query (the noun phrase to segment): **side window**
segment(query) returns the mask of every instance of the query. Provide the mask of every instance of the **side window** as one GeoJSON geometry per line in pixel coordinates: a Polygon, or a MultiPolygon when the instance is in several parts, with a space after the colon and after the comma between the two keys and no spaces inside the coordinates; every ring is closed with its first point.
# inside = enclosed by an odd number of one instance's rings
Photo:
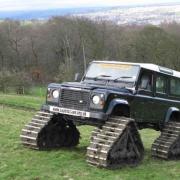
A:
{"type": "Polygon", "coordinates": [[[161,93],[165,94],[166,92],[166,87],[167,81],[166,77],[162,76],[160,76],[158,75],[156,79],[156,91],[157,93],[161,93]]]}
{"type": "Polygon", "coordinates": [[[152,91],[152,74],[148,73],[143,73],[141,76],[139,85],[139,89],[150,91],[152,91]]]}
{"type": "Polygon", "coordinates": [[[180,80],[178,79],[171,79],[170,82],[170,94],[173,95],[180,96],[180,80]]]}

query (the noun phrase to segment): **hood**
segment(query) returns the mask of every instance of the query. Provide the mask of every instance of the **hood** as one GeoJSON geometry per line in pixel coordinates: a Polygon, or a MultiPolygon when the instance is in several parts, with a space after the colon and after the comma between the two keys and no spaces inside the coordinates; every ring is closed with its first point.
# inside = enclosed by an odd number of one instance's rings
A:
{"type": "Polygon", "coordinates": [[[133,90],[132,89],[128,89],[124,87],[112,86],[104,84],[106,83],[102,84],[91,84],[83,82],[64,82],[66,83],[62,83],[61,86],[62,87],[70,87],[84,89],[89,90],[93,90],[97,89],[95,90],[110,91],[116,91],[126,93],[133,93],[133,90]]]}

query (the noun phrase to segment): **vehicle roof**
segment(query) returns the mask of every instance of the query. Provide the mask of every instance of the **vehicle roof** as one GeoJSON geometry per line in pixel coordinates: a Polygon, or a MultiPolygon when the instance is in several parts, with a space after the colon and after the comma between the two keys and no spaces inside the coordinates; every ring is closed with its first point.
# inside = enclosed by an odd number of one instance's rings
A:
{"type": "Polygon", "coordinates": [[[102,63],[117,64],[123,64],[136,65],[140,66],[142,68],[153,71],[158,72],[163,74],[167,74],[172,76],[180,78],[180,73],[179,71],[175,71],[175,70],[160,66],[155,64],[147,63],[134,63],[128,62],[112,61],[94,61],[92,62],[98,63],[102,63]]]}

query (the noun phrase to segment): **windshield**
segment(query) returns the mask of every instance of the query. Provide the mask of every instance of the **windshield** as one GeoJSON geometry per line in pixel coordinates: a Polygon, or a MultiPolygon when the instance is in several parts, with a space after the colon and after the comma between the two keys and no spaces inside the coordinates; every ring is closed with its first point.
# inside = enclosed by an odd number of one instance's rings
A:
{"type": "Polygon", "coordinates": [[[105,63],[104,63],[92,63],[88,69],[88,70],[85,77],[86,78],[97,80],[98,79],[105,79],[117,81],[135,81],[138,74],[140,68],[138,65],[124,64],[105,63]]]}

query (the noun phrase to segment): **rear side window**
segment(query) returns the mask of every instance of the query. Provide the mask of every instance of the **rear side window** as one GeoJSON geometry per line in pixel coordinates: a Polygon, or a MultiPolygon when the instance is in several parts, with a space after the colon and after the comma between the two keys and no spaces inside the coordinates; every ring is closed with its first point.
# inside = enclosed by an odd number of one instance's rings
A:
{"type": "Polygon", "coordinates": [[[178,79],[171,79],[170,82],[170,93],[171,95],[180,96],[180,80],[178,79]]]}
{"type": "Polygon", "coordinates": [[[164,93],[165,95],[166,91],[166,83],[167,85],[166,81],[167,83],[166,77],[162,76],[157,76],[156,81],[156,92],[159,93],[164,93]]]}

